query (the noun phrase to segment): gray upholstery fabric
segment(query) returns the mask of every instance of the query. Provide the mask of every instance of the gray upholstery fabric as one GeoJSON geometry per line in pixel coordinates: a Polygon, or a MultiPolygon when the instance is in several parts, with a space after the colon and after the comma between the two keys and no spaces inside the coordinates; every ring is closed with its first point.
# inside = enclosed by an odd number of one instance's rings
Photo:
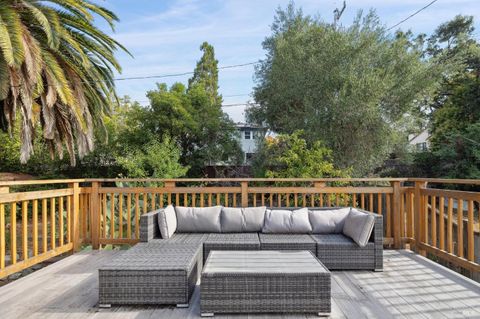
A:
{"type": "Polygon", "coordinates": [[[365,247],[367,244],[372,232],[374,226],[375,220],[374,216],[370,214],[364,213],[352,208],[350,212],[345,221],[343,230],[343,234],[349,237],[354,241],[361,247],[365,247]]]}
{"type": "Polygon", "coordinates": [[[222,232],[226,233],[243,232],[261,232],[264,222],[266,207],[262,205],[262,207],[235,208],[223,207],[221,215],[221,226],[222,232]]]}
{"type": "Polygon", "coordinates": [[[175,232],[177,228],[177,220],[175,210],[173,206],[172,205],[168,205],[165,209],[160,209],[158,215],[158,223],[160,232],[163,239],[167,239],[171,237],[175,232]]]}
{"type": "Polygon", "coordinates": [[[177,217],[177,232],[194,233],[198,232],[209,233],[221,233],[221,225],[220,221],[221,211],[222,206],[217,206],[201,208],[193,207],[184,207],[176,206],[175,210],[177,217]]]}
{"type": "Polygon", "coordinates": [[[308,216],[308,208],[302,208],[295,210],[273,210],[267,209],[265,216],[265,221],[262,230],[263,233],[310,233],[312,229],[308,216]]]}
{"type": "Polygon", "coordinates": [[[345,221],[350,211],[350,207],[346,207],[344,208],[338,208],[329,210],[325,209],[319,210],[309,210],[309,218],[312,228],[312,233],[317,234],[325,234],[342,233],[345,221]]]}

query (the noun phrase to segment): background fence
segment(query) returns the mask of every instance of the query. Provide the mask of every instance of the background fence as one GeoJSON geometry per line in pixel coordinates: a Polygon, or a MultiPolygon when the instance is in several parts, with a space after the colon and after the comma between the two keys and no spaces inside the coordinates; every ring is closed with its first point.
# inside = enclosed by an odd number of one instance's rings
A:
{"type": "Polygon", "coordinates": [[[283,207],[320,207],[353,206],[384,215],[385,246],[401,248],[408,244],[414,247],[417,252],[429,255],[471,272],[480,272],[479,257],[480,242],[479,235],[479,214],[480,192],[446,189],[450,184],[465,188],[480,184],[480,180],[411,179],[404,178],[390,179],[375,178],[365,179],[338,179],[119,179],[89,179],[0,182],[0,278],[29,267],[57,255],[78,250],[82,245],[91,244],[94,250],[106,245],[125,244],[135,244],[139,237],[139,219],[142,214],[170,204],[201,207],[215,205],[235,207],[258,206],[283,207]]]}

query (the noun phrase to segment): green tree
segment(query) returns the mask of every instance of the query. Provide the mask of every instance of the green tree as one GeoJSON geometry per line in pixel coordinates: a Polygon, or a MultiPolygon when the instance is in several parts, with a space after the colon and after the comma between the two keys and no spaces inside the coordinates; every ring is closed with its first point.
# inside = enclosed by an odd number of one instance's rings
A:
{"type": "Polygon", "coordinates": [[[315,18],[305,16],[291,4],[284,10],[278,9],[272,28],[272,34],[262,44],[268,55],[256,69],[256,85],[254,94],[257,104],[248,110],[248,117],[252,122],[265,123],[275,132],[290,134],[299,129],[304,129],[307,144],[311,145],[318,140],[324,141],[326,147],[331,148],[335,163],[341,168],[353,167],[353,175],[364,175],[382,163],[393,149],[395,140],[393,135],[395,124],[407,113],[412,113],[416,102],[436,81],[434,64],[422,60],[423,50],[414,43],[408,34],[399,33],[394,37],[388,34],[373,11],[364,16],[359,14],[350,27],[334,27],[315,18]]]}
{"type": "Polygon", "coordinates": [[[93,149],[93,129],[95,124],[100,124],[104,113],[108,111],[114,95],[113,69],[120,71],[120,67],[114,56],[114,51],[124,47],[94,25],[94,16],[100,17],[112,26],[118,19],[114,13],[98,5],[85,0],[70,1],[64,0],[48,0],[44,1],[28,0],[0,0],[0,127],[13,135],[18,112],[20,124],[19,131],[21,144],[20,153],[20,162],[25,163],[34,153],[35,134],[39,134],[53,155],[55,150],[62,159],[64,147],[70,156],[71,164],[75,164],[75,153],[82,157],[93,149]]]}
{"type": "Polygon", "coordinates": [[[315,142],[310,147],[303,137],[304,131],[297,131],[290,135],[281,134],[274,138],[270,137],[266,138],[260,145],[259,150],[254,158],[253,165],[253,169],[256,177],[285,178],[310,178],[333,177],[348,177],[349,173],[348,169],[344,170],[337,168],[333,162],[332,151],[324,146],[320,140],[315,142]]]}
{"type": "Polygon", "coordinates": [[[153,139],[149,142],[116,157],[117,162],[125,169],[126,176],[132,178],[143,178],[147,177],[158,178],[176,178],[184,176],[188,170],[188,167],[184,167],[179,163],[180,155],[180,151],[174,140],[166,136],[160,141],[153,139]]]}
{"type": "Polygon", "coordinates": [[[147,130],[158,136],[169,135],[179,143],[181,150],[181,164],[190,167],[189,176],[202,176],[205,165],[213,165],[220,162],[227,163],[239,163],[241,156],[241,150],[236,136],[237,132],[234,124],[221,107],[222,99],[218,92],[218,76],[217,61],[215,60],[213,47],[204,42],[201,47],[203,54],[194,71],[194,75],[189,81],[188,89],[182,83],[176,83],[169,88],[164,84],[158,84],[156,90],[149,91],[147,95],[150,100],[150,108],[145,112],[143,121],[147,130]]]}

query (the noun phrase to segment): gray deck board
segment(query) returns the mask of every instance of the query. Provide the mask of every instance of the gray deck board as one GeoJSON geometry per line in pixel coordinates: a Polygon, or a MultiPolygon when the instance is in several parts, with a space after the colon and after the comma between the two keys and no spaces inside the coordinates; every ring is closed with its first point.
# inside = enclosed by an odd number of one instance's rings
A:
{"type": "MultiPolygon", "coordinates": [[[[332,318],[480,318],[480,285],[422,257],[407,251],[385,250],[384,255],[385,267],[384,272],[358,271],[332,271],[332,318]]],[[[192,297],[190,307],[181,309],[172,306],[124,307],[113,307],[109,309],[97,309],[98,295],[98,286],[97,269],[123,251],[89,251],[75,254],[0,288],[0,318],[66,318],[70,319],[147,318],[164,318],[168,319],[187,318],[199,318],[199,288],[192,297]]],[[[312,315],[305,316],[275,315],[250,315],[219,315],[214,318],[317,318],[312,315]]]]}

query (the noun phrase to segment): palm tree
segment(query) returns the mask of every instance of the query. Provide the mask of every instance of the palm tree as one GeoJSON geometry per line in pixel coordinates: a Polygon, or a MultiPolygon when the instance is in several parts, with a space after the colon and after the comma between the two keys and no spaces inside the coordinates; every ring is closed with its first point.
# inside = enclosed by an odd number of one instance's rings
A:
{"type": "Polygon", "coordinates": [[[65,147],[70,157],[71,164],[75,166],[75,153],[82,157],[93,149],[93,125],[101,125],[102,116],[108,112],[111,104],[115,97],[113,70],[122,71],[113,53],[119,48],[126,51],[124,47],[94,25],[94,18],[99,17],[107,21],[113,30],[114,24],[118,19],[114,13],[87,0],[0,0],[0,127],[5,131],[12,133],[16,120],[20,120],[21,162],[25,163],[33,153],[33,144],[36,131],[40,131],[49,148],[52,157],[57,153],[61,158],[65,147]],[[36,130],[37,125],[41,125],[41,130],[36,130]]]}

